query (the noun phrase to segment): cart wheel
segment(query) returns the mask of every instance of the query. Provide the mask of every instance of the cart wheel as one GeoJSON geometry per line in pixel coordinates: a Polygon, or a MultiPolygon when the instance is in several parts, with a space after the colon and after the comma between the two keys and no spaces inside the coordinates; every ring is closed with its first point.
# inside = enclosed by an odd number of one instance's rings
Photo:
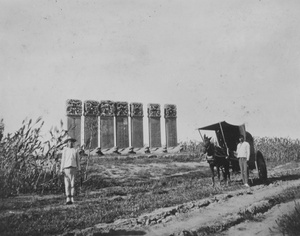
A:
{"type": "Polygon", "coordinates": [[[261,152],[259,151],[257,151],[256,157],[257,165],[258,169],[259,179],[264,180],[268,179],[267,178],[267,170],[265,161],[263,156],[261,152]]]}

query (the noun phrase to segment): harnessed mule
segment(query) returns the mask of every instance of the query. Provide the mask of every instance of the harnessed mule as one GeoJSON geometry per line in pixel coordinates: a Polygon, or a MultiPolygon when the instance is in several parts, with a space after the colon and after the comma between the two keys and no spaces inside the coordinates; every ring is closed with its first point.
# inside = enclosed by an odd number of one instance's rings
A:
{"type": "Polygon", "coordinates": [[[214,178],[215,176],[214,168],[215,166],[217,170],[217,174],[218,178],[220,184],[221,183],[220,176],[220,169],[222,170],[224,181],[225,179],[226,186],[228,186],[228,181],[230,181],[229,162],[227,158],[226,152],[221,148],[217,146],[214,145],[211,141],[211,136],[209,139],[208,137],[204,135],[204,154],[206,154],[206,159],[209,164],[211,170],[212,176],[212,185],[214,188],[215,184],[214,178]]]}

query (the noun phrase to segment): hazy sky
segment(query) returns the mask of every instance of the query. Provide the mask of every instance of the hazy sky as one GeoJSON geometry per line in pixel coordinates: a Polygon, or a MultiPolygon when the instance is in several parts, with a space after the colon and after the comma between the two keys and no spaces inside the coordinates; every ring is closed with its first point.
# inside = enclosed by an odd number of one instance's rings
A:
{"type": "MultiPolygon", "coordinates": [[[[231,0],[197,0],[193,1],[137,0],[71,0],[0,0],[0,117],[4,118],[6,132],[12,132],[19,128],[23,119],[27,117],[36,119],[41,114],[46,122],[45,127],[59,124],[60,119],[65,120],[65,101],[70,98],[85,100],[106,100],[136,102],[143,102],[145,111],[148,103],[170,104],[177,104],[178,120],[178,140],[182,141],[201,138],[195,129],[222,120],[235,124],[246,123],[246,128],[253,136],[273,136],[299,138],[300,116],[300,0],[259,0],[255,1],[231,0]]],[[[147,117],[145,112],[145,126],[147,117]]]]}

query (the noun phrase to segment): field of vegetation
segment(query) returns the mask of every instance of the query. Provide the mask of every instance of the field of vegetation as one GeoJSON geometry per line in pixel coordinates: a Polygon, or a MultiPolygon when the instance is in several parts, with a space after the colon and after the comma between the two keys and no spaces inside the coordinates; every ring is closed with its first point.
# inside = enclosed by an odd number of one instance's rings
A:
{"type": "MultiPolygon", "coordinates": [[[[53,127],[49,132],[49,140],[43,142],[40,132],[44,122],[39,118],[34,122],[30,120],[24,120],[21,128],[13,134],[7,135],[2,142],[0,160],[0,187],[1,191],[0,216],[0,231],[8,235],[56,235],[70,230],[87,228],[99,223],[109,223],[124,218],[133,218],[162,207],[167,207],[243,188],[239,175],[232,174],[232,182],[228,188],[222,184],[215,188],[211,187],[210,173],[208,167],[202,164],[202,143],[193,141],[182,143],[184,150],[179,154],[149,155],[106,156],[102,157],[85,155],[81,156],[82,171],[78,175],[76,181],[76,203],[72,206],[65,206],[63,179],[59,172],[60,151],[63,146],[62,139],[65,134],[62,122],[60,128],[53,127]]],[[[256,148],[262,152],[267,162],[268,167],[274,166],[293,161],[299,161],[300,155],[300,141],[287,138],[263,138],[255,137],[256,148]]]]}

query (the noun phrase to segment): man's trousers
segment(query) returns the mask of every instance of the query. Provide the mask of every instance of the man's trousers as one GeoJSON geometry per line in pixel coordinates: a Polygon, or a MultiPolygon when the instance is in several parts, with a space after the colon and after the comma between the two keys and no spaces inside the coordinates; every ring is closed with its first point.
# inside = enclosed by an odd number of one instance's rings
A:
{"type": "Polygon", "coordinates": [[[64,174],[65,192],[68,199],[69,201],[71,197],[72,198],[73,198],[75,191],[75,180],[76,168],[74,167],[67,167],[69,168],[64,168],[64,174]]]}
{"type": "Polygon", "coordinates": [[[244,184],[248,184],[249,170],[248,172],[247,158],[245,157],[240,157],[239,160],[239,164],[241,172],[242,179],[244,184]]]}

